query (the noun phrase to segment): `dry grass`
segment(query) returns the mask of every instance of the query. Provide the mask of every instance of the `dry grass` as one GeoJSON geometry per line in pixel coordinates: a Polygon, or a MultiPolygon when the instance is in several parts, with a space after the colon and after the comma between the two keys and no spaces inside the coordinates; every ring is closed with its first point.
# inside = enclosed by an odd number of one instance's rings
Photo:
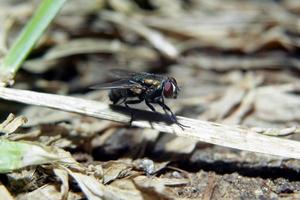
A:
{"type": "Polygon", "coordinates": [[[132,123],[133,126],[144,128],[151,128],[160,131],[173,134],[180,136],[194,139],[200,141],[238,149],[290,158],[300,159],[300,142],[264,135],[246,128],[242,128],[204,121],[182,117],[178,117],[179,122],[189,127],[182,129],[178,125],[170,123],[167,118],[163,115],[146,111],[132,109],[131,111],[125,108],[117,106],[112,106],[99,102],[66,96],[42,93],[8,88],[0,88],[0,97],[3,99],[27,104],[40,106],[87,115],[102,119],[109,120],[126,124],[130,122],[131,116],[130,112],[132,112],[135,119],[132,123]]]}

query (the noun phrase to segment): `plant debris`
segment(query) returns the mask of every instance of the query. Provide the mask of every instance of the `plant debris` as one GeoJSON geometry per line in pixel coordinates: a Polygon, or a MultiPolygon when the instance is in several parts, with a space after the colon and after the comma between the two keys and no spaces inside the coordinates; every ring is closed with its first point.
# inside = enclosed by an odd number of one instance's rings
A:
{"type": "MultiPolygon", "coordinates": [[[[211,0],[89,0],[69,0],[25,61],[13,82],[10,76],[2,77],[10,81],[14,88],[1,88],[0,161],[0,195],[7,199],[38,199],[42,196],[52,199],[244,199],[299,199],[300,184],[299,175],[300,162],[298,152],[300,109],[300,84],[299,80],[300,60],[300,0],[267,1],[211,0]],[[150,125],[147,112],[141,111],[144,118],[133,121],[132,127],[128,126],[130,116],[119,107],[110,106],[107,91],[90,89],[94,84],[110,82],[114,79],[106,73],[113,68],[117,68],[163,74],[176,78],[181,90],[177,100],[168,100],[167,104],[177,115],[180,122],[193,127],[184,131],[177,127],[160,121],[157,116],[150,125]],[[38,105],[46,106],[51,101],[51,109],[33,106],[38,105]],[[275,155],[285,156],[287,152],[294,152],[293,156],[281,157],[275,155]],[[31,104],[26,106],[3,99],[31,104]],[[271,154],[256,154],[255,150],[271,154]],[[66,111],[59,111],[62,104],[66,111]]],[[[2,60],[18,34],[36,10],[37,0],[13,1],[0,1],[0,59],[2,60]]],[[[147,110],[145,104],[137,104],[134,109],[147,110]]],[[[158,112],[164,112],[157,107],[158,112]]]]}

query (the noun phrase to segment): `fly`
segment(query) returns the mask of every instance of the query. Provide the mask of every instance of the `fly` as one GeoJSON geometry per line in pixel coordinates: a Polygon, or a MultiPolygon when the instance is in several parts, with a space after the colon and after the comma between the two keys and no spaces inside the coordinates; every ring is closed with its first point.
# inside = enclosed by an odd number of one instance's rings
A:
{"type": "Polygon", "coordinates": [[[110,89],[109,98],[113,104],[119,104],[123,103],[128,109],[130,104],[137,104],[145,101],[145,103],[154,113],[156,110],[152,104],[156,104],[160,106],[168,116],[170,116],[171,120],[182,128],[184,126],[177,121],[176,117],[172,111],[164,102],[164,98],[171,98],[176,99],[178,94],[180,90],[175,79],[172,77],[144,72],[138,73],[121,69],[114,69],[109,71],[119,79],[113,82],[97,85],[92,87],[92,89],[110,89]]]}

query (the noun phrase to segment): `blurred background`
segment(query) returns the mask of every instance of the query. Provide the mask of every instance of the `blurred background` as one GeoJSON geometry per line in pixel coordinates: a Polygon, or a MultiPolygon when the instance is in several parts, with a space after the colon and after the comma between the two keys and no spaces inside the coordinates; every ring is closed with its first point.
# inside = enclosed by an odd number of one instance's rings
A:
{"type": "MultiPolygon", "coordinates": [[[[74,96],[110,103],[106,91],[99,91],[88,89],[92,85],[113,80],[107,74],[107,70],[113,68],[121,68],[139,72],[147,72],[164,74],[175,77],[181,89],[178,99],[166,102],[177,115],[227,124],[271,130],[298,126],[300,118],[299,76],[300,68],[300,0],[128,0],[73,0],[67,2],[27,59],[18,73],[13,87],[23,89],[74,96]]],[[[175,188],[176,197],[197,198],[203,197],[207,182],[212,176],[221,183],[215,188],[214,198],[242,199],[294,197],[299,194],[299,170],[300,162],[296,160],[286,160],[270,156],[240,151],[197,142],[191,139],[180,138],[146,129],[130,128],[111,122],[48,109],[8,102],[0,100],[1,119],[5,119],[9,113],[21,114],[28,118],[25,130],[40,130],[42,135],[35,139],[40,142],[51,141],[51,144],[69,150],[75,159],[83,163],[98,161],[106,163],[112,160],[131,162],[145,158],[150,159],[154,164],[164,162],[176,167],[181,175],[193,177],[190,185],[175,188]]],[[[4,56],[17,35],[33,13],[40,1],[32,0],[0,0],[0,57],[4,56]]],[[[176,176],[167,169],[160,173],[167,176],[176,176]]],[[[299,135],[293,134],[289,137],[298,141],[299,135]]],[[[142,103],[141,108],[148,109],[142,103]]]]}

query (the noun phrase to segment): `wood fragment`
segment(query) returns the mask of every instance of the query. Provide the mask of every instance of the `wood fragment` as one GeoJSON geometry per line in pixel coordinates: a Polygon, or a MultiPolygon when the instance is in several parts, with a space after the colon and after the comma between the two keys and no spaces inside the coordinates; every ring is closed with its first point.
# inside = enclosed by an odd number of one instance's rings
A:
{"type": "Polygon", "coordinates": [[[208,200],[212,199],[213,193],[217,183],[216,184],[217,179],[216,181],[216,176],[215,174],[210,172],[208,175],[208,178],[207,185],[203,194],[202,200],[208,200]]]}

